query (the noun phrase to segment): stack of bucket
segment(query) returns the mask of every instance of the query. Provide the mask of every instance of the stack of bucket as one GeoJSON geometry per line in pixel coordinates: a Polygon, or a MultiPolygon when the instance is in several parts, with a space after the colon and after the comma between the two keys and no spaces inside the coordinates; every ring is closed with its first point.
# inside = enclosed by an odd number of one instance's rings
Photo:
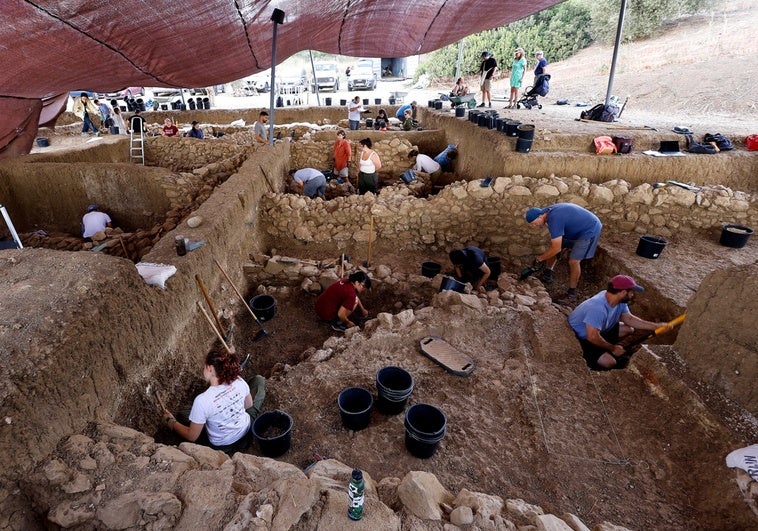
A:
{"type": "Polygon", "coordinates": [[[414,380],[411,374],[399,367],[393,366],[388,366],[379,370],[376,375],[376,385],[378,393],[377,408],[380,412],[389,415],[397,414],[403,411],[413,390],[414,384],[414,380]]]}
{"type": "Polygon", "coordinates": [[[516,145],[516,152],[527,153],[531,150],[534,136],[535,128],[534,124],[521,124],[516,127],[518,137],[516,145]]]}
{"type": "Polygon", "coordinates": [[[440,441],[444,438],[446,430],[446,418],[443,412],[438,408],[428,404],[419,403],[410,407],[407,412],[404,423],[406,429],[405,440],[406,447],[411,454],[419,458],[429,458],[434,454],[440,441]]]}

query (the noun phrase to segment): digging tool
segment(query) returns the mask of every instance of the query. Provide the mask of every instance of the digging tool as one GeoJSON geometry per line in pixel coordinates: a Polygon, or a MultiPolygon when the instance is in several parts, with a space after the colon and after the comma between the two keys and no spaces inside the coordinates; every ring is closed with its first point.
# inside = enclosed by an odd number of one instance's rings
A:
{"type": "Polygon", "coordinates": [[[367,259],[363,263],[363,267],[370,267],[371,255],[371,251],[373,236],[374,219],[371,215],[370,222],[370,227],[368,244],[367,259]]]}
{"type": "Polygon", "coordinates": [[[345,256],[343,252],[340,259],[340,278],[342,278],[344,277],[345,261],[345,256]]]}
{"type": "Polygon", "coordinates": [[[538,261],[534,260],[536,261],[530,266],[524,269],[521,273],[519,279],[521,281],[525,280],[531,276],[536,274],[544,270],[545,266],[545,261],[538,261]]]}
{"type": "Polygon", "coordinates": [[[247,302],[234,284],[229,276],[218,261],[214,259],[216,265],[222,273],[233,289],[245,307],[249,312],[257,324],[260,329],[259,331],[253,339],[254,342],[268,335],[268,333],[263,326],[261,322],[252,310],[247,302]]]}
{"type": "Polygon", "coordinates": [[[218,330],[224,338],[226,342],[229,342],[232,336],[233,325],[231,325],[228,331],[225,331],[218,315],[218,313],[214,305],[211,300],[206,288],[199,274],[196,274],[195,277],[199,287],[211,311],[211,313],[215,320],[218,330]]]}
{"type": "Polygon", "coordinates": [[[620,118],[625,108],[630,97],[631,96],[627,96],[617,116],[617,118],[620,118]]]}
{"type": "Polygon", "coordinates": [[[197,301],[196,304],[203,314],[219,340],[227,352],[227,353],[231,354],[231,350],[221,334],[214,324],[211,317],[201,304],[200,301],[197,301]]]}
{"type": "Polygon", "coordinates": [[[159,391],[157,389],[152,392],[157,400],[159,405],[164,412],[168,412],[168,411],[164,403],[161,398],[159,391]]]}
{"type": "Polygon", "coordinates": [[[625,345],[624,346],[628,356],[634,353],[630,352],[632,348],[655,336],[661,335],[672,330],[675,327],[681,324],[686,319],[686,314],[681,314],[681,315],[668,322],[666,325],[659,327],[639,338],[625,345]]]}

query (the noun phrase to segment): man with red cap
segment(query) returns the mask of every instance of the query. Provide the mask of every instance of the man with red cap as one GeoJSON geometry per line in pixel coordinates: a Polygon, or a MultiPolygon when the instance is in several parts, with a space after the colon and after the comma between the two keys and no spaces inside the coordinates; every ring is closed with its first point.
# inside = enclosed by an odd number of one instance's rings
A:
{"type": "Polygon", "coordinates": [[[635,298],[635,293],[645,291],[632,277],[625,275],[616,275],[609,282],[607,288],[580,304],[568,317],[568,321],[581,345],[584,358],[590,369],[600,371],[626,367],[631,356],[619,342],[619,339],[632,333],[635,329],[652,330],[663,326],[671,328],[666,322],[655,322],[647,321],[633,315],[629,310],[628,305],[635,298]]]}

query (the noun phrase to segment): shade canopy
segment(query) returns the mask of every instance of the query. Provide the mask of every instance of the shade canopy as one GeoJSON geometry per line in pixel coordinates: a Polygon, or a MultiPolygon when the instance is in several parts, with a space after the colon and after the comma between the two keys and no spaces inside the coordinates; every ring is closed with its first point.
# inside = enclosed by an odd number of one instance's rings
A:
{"type": "Polygon", "coordinates": [[[50,0],[0,0],[3,23],[0,27],[0,105],[5,111],[0,117],[0,140],[23,121],[37,122],[39,115],[29,120],[25,112],[35,112],[40,106],[27,100],[39,100],[82,89],[108,93],[130,86],[162,86],[185,87],[211,86],[239,79],[271,67],[272,14],[276,8],[285,12],[284,23],[278,27],[277,50],[278,62],[304,49],[358,57],[402,57],[430,52],[473,33],[507,24],[554,5],[557,0],[351,0],[50,0]],[[19,120],[17,114],[23,114],[27,120],[19,120]]]}

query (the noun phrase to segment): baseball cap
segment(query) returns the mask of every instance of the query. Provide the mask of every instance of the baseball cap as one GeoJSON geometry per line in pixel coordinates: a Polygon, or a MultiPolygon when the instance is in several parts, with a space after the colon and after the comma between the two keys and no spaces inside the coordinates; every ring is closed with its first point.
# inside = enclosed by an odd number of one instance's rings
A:
{"type": "Polygon", "coordinates": [[[644,288],[636,284],[635,280],[631,276],[623,275],[615,275],[611,280],[611,284],[615,289],[622,290],[632,290],[640,292],[644,291],[644,288]]]}
{"type": "Polygon", "coordinates": [[[481,55],[484,57],[489,57],[490,55],[491,54],[487,51],[483,51],[481,55]]]}
{"type": "Polygon", "coordinates": [[[94,204],[90,204],[85,211],[90,212],[97,210],[98,210],[98,206],[94,204]]]}
{"type": "Polygon", "coordinates": [[[547,209],[538,208],[533,206],[532,208],[528,209],[525,215],[525,220],[529,223],[533,222],[536,218],[545,213],[547,209]]]}

